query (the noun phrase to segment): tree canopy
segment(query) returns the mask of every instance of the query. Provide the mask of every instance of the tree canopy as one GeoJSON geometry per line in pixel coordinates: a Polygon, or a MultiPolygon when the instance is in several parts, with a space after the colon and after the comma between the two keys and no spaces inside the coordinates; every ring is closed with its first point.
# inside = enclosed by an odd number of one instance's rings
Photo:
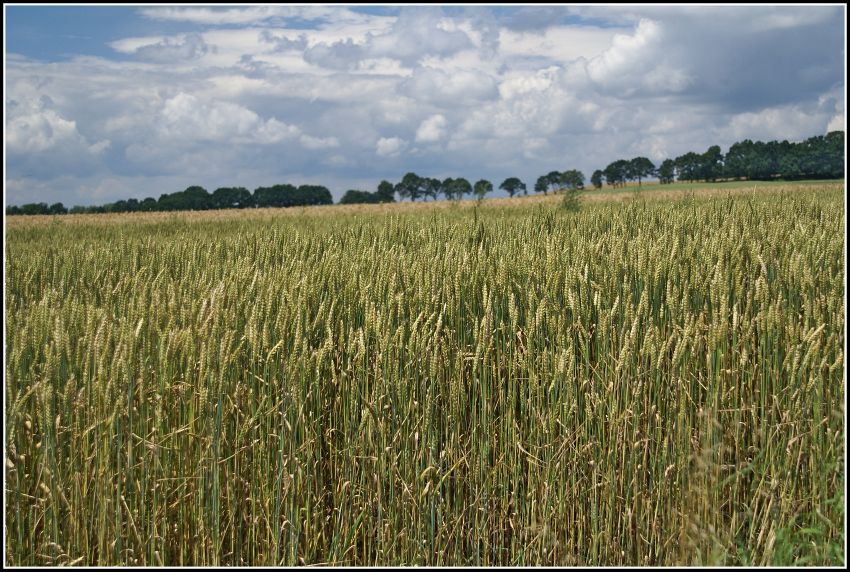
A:
{"type": "Polygon", "coordinates": [[[493,186],[491,182],[485,179],[481,179],[475,183],[473,187],[474,193],[478,198],[478,200],[483,200],[484,196],[493,190],[493,186]]]}
{"type": "Polygon", "coordinates": [[[508,177],[500,184],[499,188],[508,192],[509,196],[512,197],[520,191],[522,191],[527,195],[527,190],[526,186],[519,178],[515,177],[508,177]]]}

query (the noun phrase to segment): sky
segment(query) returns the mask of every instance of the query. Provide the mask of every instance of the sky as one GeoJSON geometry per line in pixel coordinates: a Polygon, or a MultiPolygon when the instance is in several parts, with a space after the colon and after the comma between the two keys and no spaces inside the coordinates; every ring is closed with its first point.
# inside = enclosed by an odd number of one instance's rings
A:
{"type": "Polygon", "coordinates": [[[531,190],[538,175],[577,168],[587,176],[617,159],[645,156],[656,162],[717,144],[724,150],[742,139],[795,141],[845,128],[845,6],[402,6],[264,5],[4,6],[5,203],[62,202],[66,207],[158,196],[198,184],[210,191],[226,186],[258,187],[281,183],[326,185],[337,201],[347,189],[375,190],[381,179],[396,183],[410,170],[422,176],[492,180],[496,188],[506,177],[519,176],[531,190]]]}

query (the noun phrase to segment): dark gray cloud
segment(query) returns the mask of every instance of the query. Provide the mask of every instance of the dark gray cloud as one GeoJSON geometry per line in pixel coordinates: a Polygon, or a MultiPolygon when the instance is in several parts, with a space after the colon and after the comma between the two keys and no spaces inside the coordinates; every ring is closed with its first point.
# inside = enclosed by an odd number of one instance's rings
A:
{"type": "Polygon", "coordinates": [[[277,36],[269,30],[264,30],[259,33],[258,38],[261,42],[272,44],[274,50],[279,51],[297,50],[300,51],[306,49],[308,41],[306,34],[302,33],[293,39],[287,36],[277,36]]]}
{"type": "Polygon", "coordinates": [[[350,39],[340,41],[329,44],[321,43],[304,50],[303,57],[305,61],[318,66],[338,70],[356,69],[358,63],[368,55],[368,50],[364,46],[356,44],[350,39]]]}

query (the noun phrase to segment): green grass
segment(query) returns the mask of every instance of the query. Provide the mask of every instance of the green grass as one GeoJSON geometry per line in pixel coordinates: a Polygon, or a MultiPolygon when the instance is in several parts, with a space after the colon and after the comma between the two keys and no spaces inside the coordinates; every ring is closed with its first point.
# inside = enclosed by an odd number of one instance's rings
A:
{"type": "Polygon", "coordinates": [[[844,535],[844,234],[843,189],[825,185],[742,197],[582,204],[580,212],[565,212],[558,204],[422,209],[394,215],[305,210],[300,216],[187,220],[175,217],[151,223],[16,224],[6,235],[6,565],[278,565],[285,564],[508,565],[843,564],[844,535]]]}

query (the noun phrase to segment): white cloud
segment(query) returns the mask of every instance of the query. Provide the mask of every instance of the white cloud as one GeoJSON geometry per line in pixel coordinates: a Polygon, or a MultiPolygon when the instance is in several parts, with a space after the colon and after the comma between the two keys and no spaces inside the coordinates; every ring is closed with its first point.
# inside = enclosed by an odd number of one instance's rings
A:
{"type": "Polygon", "coordinates": [[[522,65],[521,59],[533,56],[537,58],[544,57],[559,63],[566,63],[580,58],[591,59],[599,55],[610,47],[615,34],[624,32],[622,28],[600,28],[592,26],[574,26],[554,26],[541,30],[522,32],[501,28],[499,37],[500,53],[505,57],[517,60],[516,65],[522,65]]]}
{"type": "Polygon", "coordinates": [[[39,152],[44,151],[64,141],[77,141],[79,137],[75,122],[64,119],[56,111],[49,109],[39,109],[36,105],[20,114],[8,121],[5,135],[5,139],[9,149],[16,152],[39,152]]]}
{"type": "Polygon", "coordinates": [[[358,69],[362,60],[394,60],[407,67],[414,66],[428,56],[447,57],[466,49],[470,49],[475,47],[467,33],[455,26],[447,26],[438,11],[430,8],[404,8],[391,25],[379,27],[359,36],[349,33],[342,37],[333,40],[311,41],[303,57],[309,63],[325,68],[339,70],[358,69]]]}
{"type": "Polygon", "coordinates": [[[149,19],[183,22],[189,22],[197,24],[216,25],[249,24],[279,18],[303,18],[307,19],[322,18],[335,15],[335,11],[328,7],[316,6],[252,6],[246,7],[223,9],[204,8],[194,7],[189,8],[179,7],[154,7],[142,9],[139,12],[149,19]]]}
{"type": "Polygon", "coordinates": [[[406,80],[402,85],[403,92],[419,101],[424,101],[450,107],[465,105],[474,105],[483,100],[493,99],[497,94],[496,81],[491,76],[473,69],[457,69],[446,71],[429,67],[419,67],[414,70],[412,77],[406,80]]]}
{"type": "Polygon", "coordinates": [[[727,139],[740,140],[747,138],[755,140],[801,140],[814,134],[825,134],[836,119],[831,109],[813,109],[802,106],[792,105],[769,108],[756,112],[748,112],[734,115],[726,126],[721,132],[727,139]]]}
{"type": "Polygon", "coordinates": [[[420,60],[424,55],[446,56],[467,48],[472,48],[473,44],[467,34],[458,29],[446,29],[441,24],[443,20],[440,11],[430,8],[407,8],[402,10],[391,30],[381,34],[370,36],[368,52],[371,57],[390,57],[409,63],[420,60]]]}
{"type": "Polygon", "coordinates": [[[827,132],[836,131],[846,131],[846,126],[844,114],[843,113],[834,116],[829,122],[827,126],[827,132]]]}
{"type": "Polygon", "coordinates": [[[229,102],[204,102],[192,94],[181,92],[166,101],[162,111],[162,122],[161,127],[167,137],[197,140],[222,141],[240,135],[248,135],[260,125],[260,120],[256,113],[229,102]]]}
{"type": "Polygon", "coordinates": [[[559,68],[554,66],[545,69],[539,70],[532,74],[525,74],[509,77],[500,83],[498,88],[500,94],[503,99],[511,99],[515,97],[525,95],[534,92],[541,92],[547,90],[553,83],[559,68]]]}
{"type": "Polygon", "coordinates": [[[52,100],[48,97],[43,96],[37,99],[29,99],[24,101],[12,100],[7,103],[7,121],[5,133],[5,139],[8,151],[15,153],[41,153],[62,145],[73,151],[84,151],[94,155],[99,154],[109,147],[110,141],[106,139],[91,144],[78,132],[76,121],[67,119],[54,109],[52,100]]]}
{"type": "Polygon", "coordinates": [[[375,151],[378,156],[387,157],[394,157],[399,155],[408,145],[406,141],[397,137],[393,137],[389,138],[381,138],[376,142],[375,151]]]}
{"type": "Polygon", "coordinates": [[[436,114],[428,118],[421,123],[417,131],[415,140],[418,142],[436,142],[440,140],[444,137],[447,123],[445,116],[441,114],[436,114]]]}
{"type": "Polygon", "coordinates": [[[124,38],[108,43],[111,48],[121,53],[131,54],[136,52],[139,49],[145,46],[150,46],[168,42],[173,42],[177,39],[164,36],[147,36],[141,37],[124,38]]]}
{"type": "Polygon", "coordinates": [[[299,140],[302,146],[307,149],[315,150],[339,147],[339,140],[335,137],[329,137],[323,138],[306,135],[302,135],[299,140]]]}
{"type": "Polygon", "coordinates": [[[249,143],[253,142],[263,144],[271,144],[292,139],[301,134],[301,129],[296,126],[287,124],[274,118],[271,118],[264,122],[260,121],[260,125],[257,129],[255,137],[248,136],[247,140],[243,139],[239,139],[236,141],[249,143]]]}
{"type": "Polygon", "coordinates": [[[355,163],[349,159],[342,155],[335,154],[323,161],[323,163],[334,168],[345,167],[353,166],[355,163]]]}
{"type": "Polygon", "coordinates": [[[272,144],[296,137],[302,133],[298,127],[284,123],[273,117],[265,121],[254,112],[235,103],[224,101],[205,101],[194,95],[182,92],[165,101],[161,114],[162,122],[159,126],[165,138],[199,141],[272,144]]]}

